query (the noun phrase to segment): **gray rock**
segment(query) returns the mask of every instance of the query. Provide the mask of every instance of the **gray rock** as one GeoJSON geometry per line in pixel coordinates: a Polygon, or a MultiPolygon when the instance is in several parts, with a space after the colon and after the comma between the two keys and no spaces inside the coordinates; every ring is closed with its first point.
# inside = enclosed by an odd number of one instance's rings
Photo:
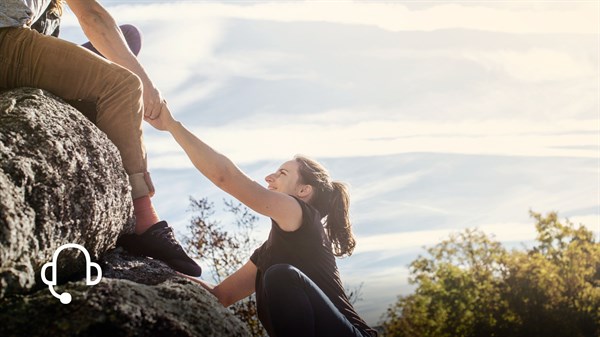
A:
{"type": "MultiPolygon", "coordinates": [[[[114,245],[120,232],[131,232],[134,226],[129,184],[117,149],[106,136],[79,112],[56,97],[39,89],[21,88],[0,93],[0,298],[10,294],[23,293],[46,286],[40,280],[39,273],[43,264],[50,261],[55,250],[64,243],[77,243],[83,245],[93,257],[97,258],[114,245]]],[[[83,260],[79,251],[75,249],[66,249],[59,256],[70,263],[61,263],[58,272],[61,281],[67,279],[83,269],[83,260]]]]}
{"type": "Polygon", "coordinates": [[[77,111],[50,94],[36,89],[22,88],[0,93],[0,336],[249,336],[245,325],[203,288],[186,278],[180,276],[162,262],[148,258],[131,256],[120,248],[113,249],[118,235],[133,231],[132,205],[129,184],[116,148],[99,130],[77,111]],[[101,265],[103,279],[96,285],[86,285],[85,264],[78,249],[65,249],[56,261],[58,280],[53,288],[58,294],[69,293],[73,301],[63,305],[40,279],[41,266],[51,261],[54,250],[66,243],[82,244],[101,265]]]}
{"type": "Polygon", "coordinates": [[[194,282],[177,275],[162,262],[146,258],[133,257],[119,248],[106,254],[101,264],[104,274],[102,281],[96,286],[86,286],[84,281],[70,282],[56,288],[59,294],[65,291],[72,295],[72,303],[63,305],[45,289],[28,296],[18,295],[0,301],[0,336],[22,336],[25,331],[27,336],[226,336],[250,336],[245,325],[227,309],[220,305],[214,297],[194,282]],[[35,318],[34,325],[31,318],[35,318]]]}

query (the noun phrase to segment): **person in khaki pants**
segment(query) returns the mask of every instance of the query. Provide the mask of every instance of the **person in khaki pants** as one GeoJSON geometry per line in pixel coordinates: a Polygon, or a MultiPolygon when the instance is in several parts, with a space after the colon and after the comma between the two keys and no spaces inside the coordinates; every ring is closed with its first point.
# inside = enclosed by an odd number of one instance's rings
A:
{"type": "Polygon", "coordinates": [[[192,276],[199,276],[202,270],[184,251],[175,238],[172,228],[164,221],[160,221],[150,199],[155,191],[147,169],[146,151],[143,144],[142,121],[145,117],[151,120],[157,118],[166,103],[140,63],[128,47],[119,28],[110,13],[95,0],[66,0],[67,4],[76,16],[84,32],[92,44],[105,58],[67,41],[39,33],[29,27],[43,15],[50,12],[60,16],[63,4],[61,0],[0,0],[0,90],[21,87],[34,87],[46,90],[69,101],[84,101],[94,103],[97,109],[95,123],[119,149],[131,185],[136,221],[135,234],[122,236],[118,243],[131,252],[160,259],[176,270],[192,276]]]}

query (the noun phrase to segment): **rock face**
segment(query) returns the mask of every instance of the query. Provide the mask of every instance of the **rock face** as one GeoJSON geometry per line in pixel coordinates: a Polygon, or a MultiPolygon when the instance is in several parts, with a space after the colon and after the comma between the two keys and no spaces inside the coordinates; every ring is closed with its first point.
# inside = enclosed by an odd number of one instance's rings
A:
{"type": "MultiPolygon", "coordinates": [[[[82,243],[93,257],[98,257],[115,243],[120,232],[133,230],[132,206],[127,175],[122,167],[121,158],[116,148],[105,135],[80,113],[48,93],[37,89],[21,88],[0,93],[0,246],[0,299],[7,294],[27,291],[40,284],[40,278],[35,279],[43,264],[51,259],[53,252],[64,243],[82,243]]],[[[83,258],[79,264],[61,264],[60,277],[67,278],[80,269],[83,258]]],[[[78,250],[70,249],[62,252],[60,257],[75,258],[81,254],[78,250]]]]}
{"type": "Polygon", "coordinates": [[[105,135],[77,111],[49,93],[37,89],[21,88],[0,93],[0,323],[0,336],[249,336],[245,325],[217,302],[215,298],[195,283],[176,274],[162,262],[148,258],[134,257],[114,246],[119,235],[133,230],[132,204],[129,185],[118,151],[105,135]],[[103,269],[103,279],[96,285],[86,285],[84,261],[79,250],[67,249],[61,252],[57,261],[58,284],[54,288],[58,294],[68,292],[72,297],[72,303],[63,304],[49,292],[48,286],[41,281],[40,272],[43,265],[51,260],[55,250],[65,243],[76,243],[84,246],[103,269]]]}
{"type": "Polygon", "coordinates": [[[119,248],[106,254],[101,264],[104,274],[101,282],[94,286],[86,286],[84,281],[70,282],[56,288],[59,294],[65,291],[72,295],[72,302],[67,305],[61,304],[47,289],[28,296],[26,302],[21,295],[8,299],[0,308],[0,336],[20,336],[26,331],[28,336],[250,336],[244,324],[240,321],[227,309],[221,306],[214,297],[188,279],[178,276],[162,262],[146,258],[133,257],[119,248]],[[35,318],[35,324],[31,324],[31,318],[35,318]]]}

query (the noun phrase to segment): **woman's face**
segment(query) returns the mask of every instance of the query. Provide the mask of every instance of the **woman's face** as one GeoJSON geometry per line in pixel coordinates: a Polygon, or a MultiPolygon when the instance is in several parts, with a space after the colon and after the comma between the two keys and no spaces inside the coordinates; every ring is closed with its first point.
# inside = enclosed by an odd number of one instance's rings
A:
{"type": "Polygon", "coordinates": [[[268,184],[267,189],[296,196],[301,184],[299,184],[300,179],[299,174],[299,163],[295,160],[291,160],[282,164],[277,170],[277,171],[265,177],[265,180],[268,184]]]}

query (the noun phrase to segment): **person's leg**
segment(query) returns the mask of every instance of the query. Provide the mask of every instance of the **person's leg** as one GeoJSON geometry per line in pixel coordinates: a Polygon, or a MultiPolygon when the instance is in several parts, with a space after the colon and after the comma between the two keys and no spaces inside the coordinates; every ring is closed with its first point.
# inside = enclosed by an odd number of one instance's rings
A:
{"type": "MultiPolygon", "coordinates": [[[[141,49],[142,41],[142,37],[141,33],[138,28],[132,25],[128,24],[123,25],[119,26],[128,45],[133,54],[137,56],[141,49]]],[[[103,56],[89,41],[81,45],[83,47],[101,56],[103,56]]]]}
{"type": "Polygon", "coordinates": [[[125,68],[104,59],[72,43],[52,37],[42,35],[35,31],[25,28],[0,28],[0,88],[35,87],[49,91],[67,100],[82,100],[96,103],[97,109],[96,124],[118,148],[132,188],[132,195],[136,217],[136,233],[142,233],[155,225],[158,239],[146,245],[144,239],[133,240],[133,245],[141,246],[144,255],[152,256],[164,254],[163,249],[172,252],[174,257],[185,261],[191,267],[181,272],[197,274],[201,273],[200,267],[184,253],[174,238],[171,227],[164,228],[150,201],[150,197],[155,191],[147,171],[146,156],[142,134],[143,103],[142,96],[142,84],[138,77],[125,68]]]}
{"type": "Polygon", "coordinates": [[[1,71],[0,85],[9,88],[28,86],[44,89],[68,100],[80,99],[95,102],[97,106],[96,124],[119,149],[125,169],[130,177],[133,190],[132,195],[134,199],[153,194],[154,190],[147,173],[146,157],[141,128],[143,114],[142,85],[138,77],[124,68],[103,59],[69,42],[53,37],[45,36],[26,28],[11,28],[1,42],[0,56],[6,64],[1,71]]]}
{"type": "MultiPolygon", "coordinates": [[[[142,39],[141,32],[134,25],[127,24],[119,26],[128,45],[130,50],[137,56],[141,49],[142,39]]],[[[95,102],[85,101],[81,99],[75,100],[65,100],[71,105],[81,112],[91,121],[95,124],[96,120],[97,110],[95,102]]],[[[104,57],[89,41],[81,45],[81,46],[91,51],[100,56],[104,57]]],[[[145,207],[135,207],[141,209],[145,207]]],[[[145,200],[143,204],[147,203],[145,200]]]]}
{"type": "Polygon", "coordinates": [[[278,264],[270,267],[264,274],[263,285],[271,322],[276,336],[344,336],[363,337],[362,333],[349,322],[315,283],[298,269],[288,264],[278,264]]]}
{"type": "MultiPolygon", "coordinates": [[[[148,196],[146,196],[134,199],[134,209],[137,224],[135,230],[136,234],[142,234],[150,227],[158,222],[159,218],[148,196]]],[[[141,48],[141,33],[134,25],[126,24],[119,26],[128,45],[130,50],[137,56],[141,48]]],[[[77,108],[89,118],[95,122],[97,117],[96,105],[92,102],[89,102],[80,99],[76,101],[69,101],[69,103],[77,108]]],[[[81,45],[81,46],[104,58],[104,57],[89,41],[81,45]]]]}
{"type": "MultiPolygon", "coordinates": [[[[148,196],[145,196],[134,200],[134,212],[135,212],[137,225],[135,229],[136,234],[142,234],[150,227],[158,222],[158,216],[148,196]]],[[[131,51],[137,56],[141,48],[141,32],[133,25],[126,24],[119,26],[128,45],[131,51]]],[[[77,102],[68,102],[80,109],[85,111],[82,112],[87,116],[93,115],[95,120],[95,114],[93,110],[96,109],[95,104],[89,104],[89,102],[80,100],[77,102]]],[[[81,46],[104,58],[104,57],[89,41],[81,45],[81,46]]]]}

